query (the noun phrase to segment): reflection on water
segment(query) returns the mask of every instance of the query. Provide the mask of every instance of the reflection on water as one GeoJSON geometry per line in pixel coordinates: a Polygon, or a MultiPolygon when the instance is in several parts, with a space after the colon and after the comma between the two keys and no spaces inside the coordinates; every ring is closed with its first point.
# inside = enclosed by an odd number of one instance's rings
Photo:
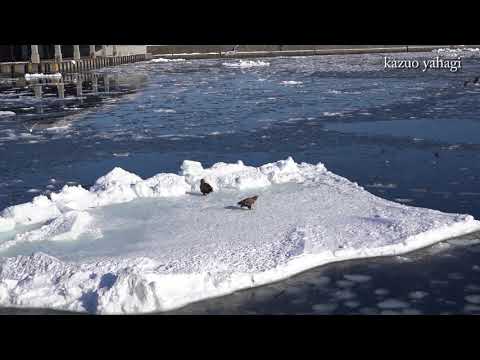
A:
{"type": "Polygon", "coordinates": [[[58,119],[86,109],[99,106],[110,99],[137,92],[145,83],[147,79],[144,75],[134,76],[122,76],[118,73],[98,72],[87,72],[89,73],[66,74],[58,78],[35,78],[28,80],[24,78],[17,78],[6,81],[0,82],[0,111],[8,110],[15,113],[15,120],[19,122],[39,122],[40,127],[48,127],[48,120],[58,119]]]}

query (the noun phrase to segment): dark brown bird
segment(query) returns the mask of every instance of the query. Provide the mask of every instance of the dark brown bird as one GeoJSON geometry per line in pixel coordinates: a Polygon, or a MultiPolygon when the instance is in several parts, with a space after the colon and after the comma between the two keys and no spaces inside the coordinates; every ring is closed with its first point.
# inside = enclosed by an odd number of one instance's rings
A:
{"type": "Polygon", "coordinates": [[[201,179],[200,185],[200,189],[203,195],[207,195],[208,193],[213,192],[213,188],[207,183],[206,183],[204,179],[201,179]]]}
{"type": "Polygon", "coordinates": [[[252,207],[256,200],[257,200],[258,196],[254,196],[252,197],[246,198],[237,203],[241,208],[243,207],[247,207],[251,210],[252,207]]]}

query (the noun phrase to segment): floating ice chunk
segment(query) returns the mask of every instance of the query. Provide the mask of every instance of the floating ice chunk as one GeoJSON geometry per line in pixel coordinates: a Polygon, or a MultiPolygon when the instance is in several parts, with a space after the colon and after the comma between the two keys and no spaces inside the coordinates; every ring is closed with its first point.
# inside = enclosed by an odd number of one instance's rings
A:
{"type": "Polygon", "coordinates": [[[336,285],[343,288],[353,287],[355,284],[354,282],[345,280],[338,280],[337,282],[336,280],[336,285]]]}
{"type": "Polygon", "coordinates": [[[388,299],[384,301],[378,303],[377,306],[382,309],[400,309],[409,307],[409,304],[403,301],[396,299],[388,299]]]}
{"type": "Polygon", "coordinates": [[[307,283],[312,284],[316,286],[324,286],[328,285],[331,281],[331,280],[329,277],[325,276],[318,276],[320,277],[315,277],[308,280],[307,279],[307,283]]]}
{"type": "Polygon", "coordinates": [[[460,280],[464,279],[464,276],[460,273],[449,273],[447,277],[452,280],[460,280]]]}
{"type": "Polygon", "coordinates": [[[410,297],[408,298],[419,300],[417,299],[422,299],[430,294],[427,293],[429,292],[421,291],[412,291],[414,292],[410,292],[408,296],[410,297]]]}
{"type": "Polygon", "coordinates": [[[348,300],[356,297],[357,296],[353,291],[346,289],[344,290],[339,290],[334,292],[333,295],[336,298],[340,300],[348,300]]]}
{"type": "Polygon", "coordinates": [[[297,85],[302,84],[304,83],[300,81],[296,81],[290,80],[292,81],[282,81],[282,84],[285,85],[297,85]]]}
{"type": "Polygon", "coordinates": [[[369,307],[365,307],[360,309],[359,312],[364,315],[373,315],[378,314],[378,309],[369,307]]]}
{"type": "Polygon", "coordinates": [[[159,109],[155,109],[154,112],[159,113],[175,113],[177,112],[173,109],[165,109],[161,108],[159,109]]]}
{"type": "Polygon", "coordinates": [[[377,183],[373,183],[375,184],[367,185],[366,186],[366,187],[379,188],[381,188],[392,189],[397,187],[397,185],[392,183],[387,184],[377,183]]]}
{"type": "Polygon", "coordinates": [[[367,282],[371,280],[371,276],[358,274],[353,274],[351,275],[344,275],[344,278],[351,281],[360,283],[367,282]]]}
{"type": "Polygon", "coordinates": [[[226,62],[222,64],[223,66],[237,68],[242,68],[261,67],[270,66],[270,63],[262,61],[256,61],[250,60],[252,61],[246,60],[241,60],[238,62],[226,62]]]}
{"type": "Polygon", "coordinates": [[[184,62],[187,60],[182,58],[175,59],[159,58],[155,58],[157,59],[153,59],[149,62],[153,63],[157,63],[174,62],[184,62]]]}
{"type": "Polygon", "coordinates": [[[480,294],[471,294],[473,295],[469,295],[465,296],[465,300],[470,303],[476,304],[480,304],[480,294]]]}
{"type": "Polygon", "coordinates": [[[290,286],[285,289],[285,293],[289,294],[290,295],[294,295],[299,294],[303,292],[303,289],[299,287],[291,286],[290,286]]]}
{"type": "Polygon", "coordinates": [[[0,117],[4,117],[15,116],[16,114],[15,112],[11,111],[0,111],[0,117]]]}
{"type": "Polygon", "coordinates": [[[329,304],[316,304],[312,306],[312,310],[315,312],[322,313],[330,313],[334,311],[338,306],[337,304],[331,303],[329,304]]]}
{"type": "Polygon", "coordinates": [[[358,301],[354,301],[350,300],[344,303],[345,306],[351,308],[355,308],[360,306],[360,303],[358,301]]]}
{"type": "Polygon", "coordinates": [[[407,315],[421,315],[423,314],[422,311],[421,311],[417,309],[413,309],[407,308],[402,310],[402,314],[407,315]]]}
{"type": "Polygon", "coordinates": [[[380,315],[399,315],[402,313],[392,310],[382,310],[380,313],[380,315]]]}
{"type": "Polygon", "coordinates": [[[323,112],[322,115],[327,117],[334,116],[341,116],[344,114],[341,112],[323,112]]]}

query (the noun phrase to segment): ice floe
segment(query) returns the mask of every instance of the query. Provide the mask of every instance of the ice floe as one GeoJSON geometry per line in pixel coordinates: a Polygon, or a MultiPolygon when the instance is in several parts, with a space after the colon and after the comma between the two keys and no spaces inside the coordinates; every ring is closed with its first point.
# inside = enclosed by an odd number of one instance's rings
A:
{"type": "Polygon", "coordinates": [[[237,62],[225,62],[221,65],[228,67],[239,68],[244,68],[261,67],[270,66],[270,63],[258,60],[259,61],[249,60],[241,60],[237,62]]]}
{"type": "Polygon", "coordinates": [[[282,81],[282,84],[285,85],[299,85],[304,83],[301,81],[297,81],[291,80],[289,81],[282,81]]]}
{"type": "MultiPolygon", "coordinates": [[[[291,158],[255,167],[242,163],[217,163],[206,169],[197,161],[184,160],[178,173],[161,173],[146,179],[117,167],[97,180],[91,188],[86,189],[79,185],[65,185],[60,191],[34,197],[31,202],[8,207],[0,215],[0,306],[14,306],[45,307],[95,313],[133,313],[171,310],[201,299],[228,294],[240,289],[271,283],[323,264],[359,258],[401,254],[480,229],[480,222],[468,215],[449,214],[434,210],[407,206],[377,197],[356,184],[327,170],[323,164],[297,163],[291,158]],[[259,194],[254,210],[240,209],[235,205],[241,198],[259,194]],[[199,193],[199,181],[203,178],[213,186],[214,192],[205,197],[199,193]],[[68,245],[75,244],[75,252],[68,245]]],[[[334,291],[335,300],[348,301],[357,297],[349,288],[334,291]]],[[[378,305],[384,309],[396,309],[406,307],[397,301],[386,300],[378,305]]],[[[370,278],[360,274],[345,275],[345,281],[366,282],[370,278]]],[[[314,310],[320,312],[329,312],[333,310],[319,303],[314,310]]],[[[311,281],[319,285],[326,284],[331,279],[320,277],[311,281]]]]}
{"type": "Polygon", "coordinates": [[[149,61],[152,63],[158,63],[175,62],[185,62],[186,60],[187,59],[180,58],[174,59],[160,58],[156,58],[149,61]]]}
{"type": "Polygon", "coordinates": [[[0,111],[0,117],[6,117],[15,116],[16,114],[15,112],[11,111],[0,111]]]}

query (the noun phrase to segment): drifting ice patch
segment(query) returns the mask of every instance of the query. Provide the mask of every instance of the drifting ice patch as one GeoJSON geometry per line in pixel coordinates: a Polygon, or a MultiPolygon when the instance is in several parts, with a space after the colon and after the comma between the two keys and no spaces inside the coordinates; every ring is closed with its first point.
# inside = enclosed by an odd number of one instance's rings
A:
{"type": "Polygon", "coordinates": [[[16,114],[15,112],[11,111],[0,111],[0,117],[6,117],[15,116],[16,114]]]}
{"type": "MultiPolygon", "coordinates": [[[[79,186],[66,185],[60,192],[35,197],[32,202],[9,207],[0,216],[0,251],[7,249],[13,256],[0,258],[0,304],[7,306],[34,306],[100,313],[126,313],[170,310],[195,301],[227,294],[240,289],[271,283],[330,262],[369,257],[401,254],[480,229],[480,223],[468,215],[450,214],[428,209],[411,207],[382,199],[371,194],[358,185],[328,171],[323,164],[299,164],[290,158],[256,167],[248,166],[241,161],[234,163],[217,163],[205,169],[200,162],[185,160],[178,174],[160,173],[146,180],[119,167],[99,178],[89,190],[79,186]],[[234,206],[241,198],[260,195],[252,211],[234,206]],[[199,192],[199,182],[202,177],[213,186],[214,192],[207,196],[191,196],[199,192]],[[28,242],[42,242],[42,252],[26,256],[28,242]],[[75,241],[75,251],[67,250],[57,243],[61,241],[75,241]],[[96,246],[90,245],[93,238],[96,246]]],[[[335,293],[337,300],[350,300],[357,295],[346,288],[335,293]]],[[[389,309],[404,308],[403,304],[391,299],[380,303],[379,307],[389,309]]],[[[365,275],[349,274],[345,279],[358,282],[369,281],[365,275]]]]}
{"type": "Polygon", "coordinates": [[[241,60],[238,62],[226,62],[222,64],[223,66],[237,68],[244,68],[259,67],[270,66],[270,63],[261,61],[255,61],[241,60]]]}
{"type": "Polygon", "coordinates": [[[182,58],[175,59],[159,58],[155,58],[157,59],[153,59],[149,62],[153,63],[157,63],[172,62],[184,62],[187,60],[182,58]]]}
{"type": "Polygon", "coordinates": [[[293,81],[282,81],[282,84],[285,85],[296,85],[303,84],[303,82],[299,81],[295,81],[291,80],[293,81]]]}
{"type": "Polygon", "coordinates": [[[154,112],[159,113],[175,113],[177,112],[173,109],[166,109],[160,108],[162,109],[155,109],[154,112]]]}

